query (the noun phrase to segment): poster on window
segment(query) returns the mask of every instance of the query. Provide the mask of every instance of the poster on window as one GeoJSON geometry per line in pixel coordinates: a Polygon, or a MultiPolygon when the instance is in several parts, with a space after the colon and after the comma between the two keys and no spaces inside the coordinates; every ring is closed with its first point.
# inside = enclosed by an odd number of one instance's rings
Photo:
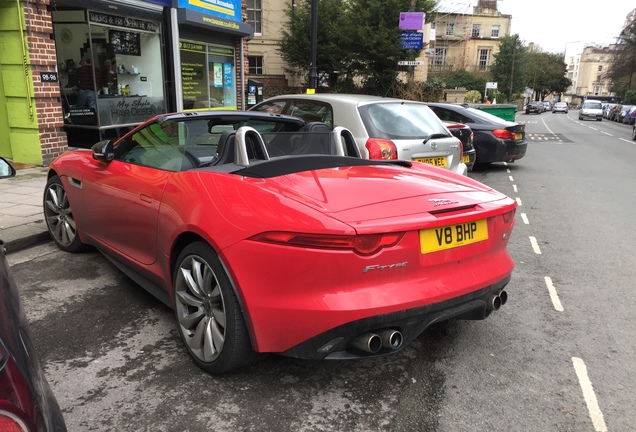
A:
{"type": "Polygon", "coordinates": [[[215,63],[217,62],[213,63],[214,87],[219,88],[223,87],[223,64],[221,63],[215,63]]]}
{"type": "Polygon", "coordinates": [[[224,87],[224,94],[225,106],[229,106],[234,105],[234,96],[232,74],[232,64],[228,63],[223,63],[224,87]]]}
{"type": "Polygon", "coordinates": [[[204,108],[208,107],[208,99],[205,44],[186,42],[180,42],[180,46],[182,85],[182,90],[184,109],[204,108]]]}

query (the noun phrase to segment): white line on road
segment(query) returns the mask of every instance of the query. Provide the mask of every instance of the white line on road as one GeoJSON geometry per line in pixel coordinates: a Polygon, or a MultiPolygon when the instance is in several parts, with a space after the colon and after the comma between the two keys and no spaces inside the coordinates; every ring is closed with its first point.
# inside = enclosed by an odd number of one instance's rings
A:
{"type": "Polygon", "coordinates": [[[524,224],[529,225],[529,221],[527,215],[525,213],[521,213],[520,215],[524,223],[524,224]]]}
{"type": "Polygon", "coordinates": [[[607,428],[595,394],[593,388],[591,381],[589,379],[586,366],[582,359],[576,357],[572,357],[573,365],[579,381],[588,410],[591,419],[595,429],[598,432],[606,432],[607,428]]]}
{"type": "Polygon", "coordinates": [[[531,236],[529,236],[530,241],[533,249],[536,254],[541,254],[541,250],[540,249],[537,241],[535,237],[531,236]]]}
{"type": "Polygon", "coordinates": [[[548,131],[550,133],[554,135],[555,135],[547,125],[544,119],[542,117],[542,121],[544,125],[548,131]]]}
{"type": "Polygon", "coordinates": [[[522,202],[520,198],[518,197],[515,198],[515,199],[517,203],[518,206],[522,206],[522,202]]]}
{"type": "Polygon", "coordinates": [[[613,136],[613,135],[604,131],[602,131],[600,132],[609,136],[613,136]]]}
{"type": "Polygon", "coordinates": [[[512,176],[509,176],[509,180],[511,181],[515,181],[514,180],[512,176]]]}
{"type": "Polygon", "coordinates": [[[513,190],[516,194],[517,190],[518,192],[517,185],[513,185],[513,190]]]}
{"type": "Polygon", "coordinates": [[[546,276],[544,279],[550,295],[554,308],[558,311],[562,312],[565,310],[564,309],[561,303],[556,290],[554,286],[550,277],[546,276]]]}
{"type": "Polygon", "coordinates": [[[591,129],[596,131],[599,129],[589,126],[587,126],[591,129]]]}
{"type": "Polygon", "coordinates": [[[511,173],[510,169],[506,169],[506,171],[509,175],[511,173]]]}
{"type": "Polygon", "coordinates": [[[636,144],[636,141],[632,141],[622,138],[618,138],[621,140],[631,144],[636,144]]]}

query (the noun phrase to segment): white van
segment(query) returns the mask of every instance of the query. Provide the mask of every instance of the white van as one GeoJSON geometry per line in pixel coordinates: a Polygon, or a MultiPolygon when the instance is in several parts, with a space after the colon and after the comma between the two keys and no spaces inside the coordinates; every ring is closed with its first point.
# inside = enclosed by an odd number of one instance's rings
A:
{"type": "Polygon", "coordinates": [[[602,102],[598,100],[590,100],[592,99],[584,101],[579,112],[578,120],[583,120],[584,118],[595,119],[598,121],[602,121],[603,113],[602,106],[602,102]]]}

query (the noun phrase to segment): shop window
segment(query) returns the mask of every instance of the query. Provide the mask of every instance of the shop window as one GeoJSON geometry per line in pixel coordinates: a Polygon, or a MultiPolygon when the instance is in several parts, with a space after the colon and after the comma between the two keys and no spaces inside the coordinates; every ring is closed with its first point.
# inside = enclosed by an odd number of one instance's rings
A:
{"type": "MultiPolygon", "coordinates": [[[[164,84],[161,42],[161,23],[94,11],[78,10],[53,11],[52,17],[65,126],[66,131],[87,128],[99,131],[99,139],[114,135],[165,111],[164,84]]],[[[78,145],[72,141],[73,133],[69,133],[69,145],[78,145]]],[[[86,136],[86,132],[78,132],[77,137],[86,136]]]]}
{"type": "Polygon", "coordinates": [[[237,109],[236,90],[236,72],[234,63],[235,51],[233,47],[181,40],[180,45],[183,105],[184,110],[213,109],[237,109]]]}
{"type": "Polygon", "coordinates": [[[251,75],[260,75],[264,73],[263,68],[263,57],[261,56],[249,56],[248,58],[249,68],[249,72],[247,72],[251,75]]]}
{"type": "Polygon", "coordinates": [[[253,26],[255,34],[262,34],[262,0],[247,0],[247,9],[246,7],[247,15],[247,23],[253,26]]]}

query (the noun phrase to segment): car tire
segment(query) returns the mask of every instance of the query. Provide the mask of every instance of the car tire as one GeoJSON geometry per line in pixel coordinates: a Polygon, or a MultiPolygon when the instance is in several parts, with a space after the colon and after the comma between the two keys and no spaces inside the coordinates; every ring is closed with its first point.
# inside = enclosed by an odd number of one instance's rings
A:
{"type": "Polygon", "coordinates": [[[632,140],[636,141],[636,125],[634,125],[632,132],[632,140]]]}
{"type": "Polygon", "coordinates": [[[57,176],[52,176],[46,183],[43,199],[43,206],[44,216],[49,234],[60,249],[72,253],[81,252],[88,249],[88,245],[81,242],[79,234],[68,197],[60,178],[57,176]]]}
{"type": "Polygon", "coordinates": [[[254,363],[264,356],[253,351],[246,323],[237,296],[218,256],[209,245],[203,242],[196,242],[189,245],[179,254],[174,271],[173,292],[177,328],[186,349],[197,366],[208,373],[219,374],[254,363]]]}

